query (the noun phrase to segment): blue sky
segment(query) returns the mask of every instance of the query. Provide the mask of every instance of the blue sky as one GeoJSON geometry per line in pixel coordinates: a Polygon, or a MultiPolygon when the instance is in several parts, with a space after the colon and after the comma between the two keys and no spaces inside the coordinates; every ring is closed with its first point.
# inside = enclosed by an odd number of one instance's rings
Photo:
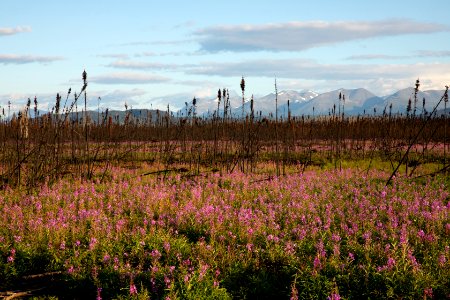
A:
{"type": "Polygon", "coordinates": [[[29,98],[37,97],[41,109],[46,110],[53,105],[56,93],[66,94],[70,87],[75,91],[81,88],[81,72],[87,70],[89,106],[97,108],[99,96],[101,108],[123,108],[125,103],[134,108],[165,108],[169,102],[174,110],[195,96],[199,99],[213,97],[219,87],[239,91],[240,76],[245,76],[248,94],[262,95],[273,92],[275,76],[279,89],[310,90],[322,92],[340,88],[356,88],[363,87],[380,96],[414,85],[415,79],[420,78],[422,89],[442,89],[450,83],[450,25],[448,1],[304,1],[150,1],[45,1],[28,1],[2,0],[0,6],[0,107],[6,107],[9,100],[14,108],[21,108],[29,98]]]}

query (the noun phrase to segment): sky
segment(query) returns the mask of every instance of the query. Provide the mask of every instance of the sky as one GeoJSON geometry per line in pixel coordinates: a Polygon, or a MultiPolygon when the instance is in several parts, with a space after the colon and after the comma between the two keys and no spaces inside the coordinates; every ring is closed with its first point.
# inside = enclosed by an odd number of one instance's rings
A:
{"type": "Polygon", "coordinates": [[[400,89],[414,86],[416,79],[420,79],[422,90],[441,89],[450,84],[450,6],[447,0],[410,1],[351,1],[347,0],[283,1],[248,0],[208,1],[129,1],[104,0],[52,1],[0,0],[0,108],[7,108],[9,100],[13,110],[23,108],[28,99],[36,97],[40,110],[49,110],[54,104],[57,92],[67,98],[68,88],[72,89],[71,99],[82,87],[82,72],[86,69],[88,106],[93,109],[124,109],[125,104],[130,108],[166,108],[169,103],[172,110],[179,109],[193,98],[204,99],[214,97],[220,87],[240,93],[240,82],[242,75],[246,82],[246,95],[265,95],[274,92],[275,78],[278,90],[312,90],[320,93],[342,88],[365,88],[379,96],[388,95],[400,89]]]}

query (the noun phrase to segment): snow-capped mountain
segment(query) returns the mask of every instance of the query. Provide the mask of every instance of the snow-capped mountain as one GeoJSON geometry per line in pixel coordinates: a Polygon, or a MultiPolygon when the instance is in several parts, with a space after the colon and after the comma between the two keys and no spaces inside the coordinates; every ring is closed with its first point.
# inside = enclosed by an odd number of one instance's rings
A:
{"type": "MultiPolygon", "coordinates": [[[[318,96],[319,94],[313,91],[301,91],[287,90],[285,91],[280,91],[277,98],[278,104],[278,111],[280,115],[287,114],[287,105],[288,99],[291,107],[295,105],[303,104],[318,96]]],[[[275,112],[276,105],[275,96],[275,92],[261,97],[254,98],[254,111],[259,114],[261,111],[263,115],[268,115],[275,112]]],[[[250,102],[246,100],[245,107],[245,111],[248,112],[250,111],[250,102]]],[[[239,107],[234,110],[237,114],[242,111],[242,107],[239,107]]]]}
{"type": "Polygon", "coordinates": [[[358,89],[340,89],[324,93],[317,96],[310,100],[299,105],[294,105],[291,109],[291,115],[312,115],[313,113],[316,115],[323,115],[331,113],[334,108],[338,114],[339,110],[339,105],[344,106],[344,109],[347,114],[357,114],[363,111],[365,108],[373,103],[378,103],[384,100],[365,89],[360,88],[358,89]],[[339,100],[339,94],[342,98],[341,102],[339,100]]]}
{"type": "MultiPolygon", "coordinates": [[[[412,102],[412,109],[414,109],[414,88],[407,88],[383,97],[378,96],[363,88],[355,89],[339,89],[319,94],[313,91],[301,91],[287,90],[278,92],[278,116],[287,116],[288,112],[288,107],[287,103],[289,99],[289,108],[292,116],[311,115],[327,115],[332,113],[335,108],[336,115],[339,111],[339,103],[341,106],[341,113],[343,108],[346,115],[365,115],[382,114],[385,109],[388,114],[390,105],[392,104],[391,114],[397,114],[401,113],[405,114],[409,98],[412,102]],[[339,94],[343,98],[339,102],[339,94]],[[345,96],[345,103],[343,100],[345,96]]],[[[419,91],[417,95],[417,100],[416,114],[422,113],[423,101],[425,97],[425,109],[430,113],[436,104],[442,96],[444,92],[443,90],[431,90],[427,91],[419,91]]],[[[255,115],[261,113],[266,116],[275,114],[275,94],[271,93],[261,97],[253,97],[255,115]]],[[[197,98],[196,109],[198,116],[205,116],[212,115],[217,109],[217,97],[212,96],[203,98],[197,98]]],[[[242,113],[242,95],[234,91],[230,91],[230,98],[232,113],[234,117],[240,117],[242,113]]],[[[250,112],[250,100],[252,96],[245,94],[244,111],[246,115],[250,112]]],[[[223,98],[219,108],[219,114],[223,114],[223,98]]],[[[182,115],[187,109],[183,108],[177,112],[182,115]]],[[[192,104],[192,97],[186,101],[190,107],[192,104]]],[[[443,102],[438,109],[444,109],[443,102]]]]}
{"type": "MultiPolygon", "coordinates": [[[[405,114],[408,104],[410,98],[411,100],[411,113],[414,113],[414,99],[415,93],[414,88],[410,88],[402,89],[391,95],[384,97],[383,106],[388,107],[392,104],[392,113],[401,113],[405,114]]],[[[436,104],[437,104],[444,93],[444,91],[435,90],[423,91],[419,90],[417,94],[416,114],[421,114],[423,109],[423,99],[425,99],[425,111],[431,112],[436,104]]],[[[442,102],[438,109],[445,108],[442,102]]],[[[384,108],[378,107],[382,110],[384,108]]]]}

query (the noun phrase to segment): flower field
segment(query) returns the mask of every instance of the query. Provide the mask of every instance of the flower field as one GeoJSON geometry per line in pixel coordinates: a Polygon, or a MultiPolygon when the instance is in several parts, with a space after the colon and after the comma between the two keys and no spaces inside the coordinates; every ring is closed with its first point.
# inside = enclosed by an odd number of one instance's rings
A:
{"type": "Polygon", "coordinates": [[[189,178],[176,175],[162,180],[154,176],[138,176],[137,170],[112,169],[110,181],[101,182],[64,179],[49,187],[45,186],[32,194],[10,189],[0,191],[0,291],[14,290],[19,282],[36,274],[53,274],[47,283],[52,286],[42,291],[42,296],[98,298],[171,299],[354,299],[368,298],[439,299],[450,297],[450,193],[448,177],[439,176],[415,179],[397,177],[385,188],[385,180],[390,174],[374,170],[367,173],[354,168],[341,170],[317,170],[277,177],[265,177],[237,172],[221,175],[217,173],[189,178]]]}

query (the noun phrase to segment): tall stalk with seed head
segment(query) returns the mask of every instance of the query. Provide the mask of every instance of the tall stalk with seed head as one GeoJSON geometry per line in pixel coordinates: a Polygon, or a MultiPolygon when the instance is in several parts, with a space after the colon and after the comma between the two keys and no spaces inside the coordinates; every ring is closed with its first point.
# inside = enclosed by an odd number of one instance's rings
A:
{"type": "Polygon", "coordinates": [[[243,76],[240,83],[240,85],[242,93],[242,113],[241,118],[243,122],[244,119],[244,113],[245,97],[245,81],[243,76]]]}
{"type": "Polygon", "coordinates": [[[85,134],[85,147],[87,163],[87,172],[86,174],[87,178],[90,178],[91,168],[89,154],[89,146],[88,135],[89,129],[88,131],[87,108],[87,94],[86,90],[87,84],[87,74],[85,70],[84,70],[82,74],[83,83],[84,101],[84,121],[83,119],[85,134]]]}
{"type": "Polygon", "coordinates": [[[418,102],[417,95],[419,90],[420,84],[420,83],[419,79],[417,79],[415,84],[414,97],[414,107],[413,114],[414,118],[416,117],[417,103],[418,102]]]}
{"type": "Polygon", "coordinates": [[[278,92],[276,78],[275,79],[275,85],[274,83],[275,89],[275,128],[276,148],[276,175],[279,176],[280,174],[279,158],[278,153],[279,155],[278,134],[278,92]]]}
{"type": "Polygon", "coordinates": [[[215,125],[214,136],[214,163],[218,163],[216,161],[216,157],[218,149],[218,142],[220,131],[220,118],[219,113],[221,100],[222,98],[222,94],[221,89],[219,89],[217,95],[217,102],[218,100],[217,107],[216,116],[214,121],[215,125]]]}
{"type": "MultiPolygon", "coordinates": [[[[244,108],[245,102],[245,81],[243,76],[240,83],[240,85],[242,93],[242,116],[241,114],[242,130],[241,134],[242,136],[242,144],[241,155],[243,156],[245,149],[244,150],[245,144],[245,117],[244,113],[245,107],[244,108]]],[[[242,159],[242,163],[241,170],[244,171],[244,166],[243,157],[242,159]]]]}
{"type": "Polygon", "coordinates": [[[444,169],[446,166],[446,142],[447,136],[446,138],[447,129],[447,125],[446,121],[447,117],[447,112],[448,94],[448,86],[445,86],[446,90],[445,89],[444,100],[444,169]]]}

